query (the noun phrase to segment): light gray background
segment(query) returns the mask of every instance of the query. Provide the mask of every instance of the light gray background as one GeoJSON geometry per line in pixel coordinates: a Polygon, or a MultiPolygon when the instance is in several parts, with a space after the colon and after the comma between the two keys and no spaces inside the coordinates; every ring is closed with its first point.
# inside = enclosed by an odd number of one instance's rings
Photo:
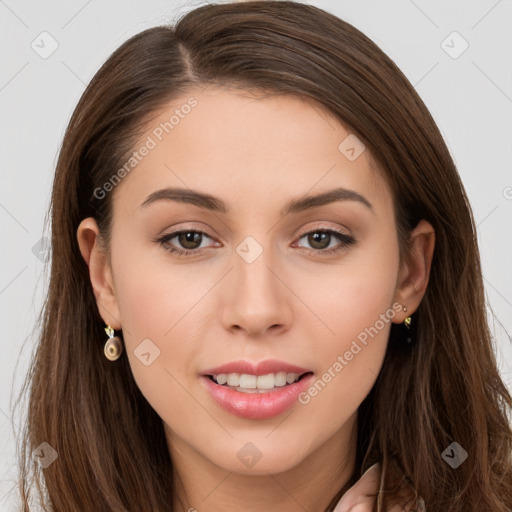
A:
{"type": "MultiPolygon", "coordinates": [[[[30,1],[0,0],[0,47],[2,62],[0,73],[2,185],[0,191],[0,217],[2,229],[0,284],[1,323],[4,334],[1,343],[0,372],[0,511],[16,510],[15,434],[22,419],[13,417],[10,398],[14,382],[16,392],[26,371],[28,358],[34,341],[30,334],[41,305],[45,280],[43,263],[33,251],[43,235],[43,220],[48,205],[56,158],[67,122],[85,86],[106,58],[127,38],[148,27],[172,21],[180,14],[204,3],[200,1],[98,1],[30,1]],[[33,41],[48,50],[50,42],[37,37],[45,30],[58,42],[58,49],[45,60],[30,47],[33,41]],[[21,357],[15,377],[13,372],[21,351],[21,357]]],[[[512,216],[512,5],[510,0],[451,1],[397,0],[383,2],[364,0],[319,0],[308,2],[330,11],[356,26],[376,42],[398,65],[416,88],[435,118],[453,155],[468,193],[476,219],[488,302],[495,315],[495,334],[498,341],[497,355],[504,380],[512,392],[512,344],[507,332],[512,334],[512,240],[510,227],[512,216]],[[449,34],[456,30],[470,46],[457,58],[452,58],[462,47],[463,40],[449,34]]]]}

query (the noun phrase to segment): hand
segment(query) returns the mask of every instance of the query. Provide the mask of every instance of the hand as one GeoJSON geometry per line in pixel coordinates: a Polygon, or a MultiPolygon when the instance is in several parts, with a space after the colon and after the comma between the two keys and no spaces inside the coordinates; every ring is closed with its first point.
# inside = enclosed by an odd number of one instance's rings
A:
{"type": "Polygon", "coordinates": [[[336,506],[333,512],[371,512],[376,498],[365,496],[370,493],[375,494],[379,491],[380,477],[380,464],[376,463],[367,470],[363,475],[342,497],[336,506]]]}
{"type": "MultiPolygon", "coordinates": [[[[381,473],[380,464],[376,463],[367,470],[363,475],[342,497],[336,506],[333,512],[372,512],[376,497],[367,497],[366,494],[377,494],[379,489],[381,473]]],[[[425,506],[422,498],[419,498],[417,511],[425,512],[425,506]]],[[[404,512],[405,509],[396,504],[389,512],[404,512]]],[[[415,509],[407,508],[411,511],[415,509]]]]}

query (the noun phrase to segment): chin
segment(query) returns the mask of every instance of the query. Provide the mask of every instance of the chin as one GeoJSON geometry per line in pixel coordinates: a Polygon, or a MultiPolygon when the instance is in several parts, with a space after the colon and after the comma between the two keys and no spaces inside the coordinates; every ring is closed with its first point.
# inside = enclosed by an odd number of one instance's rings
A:
{"type": "Polygon", "coordinates": [[[215,454],[212,462],[226,470],[234,473],[246,475],[264,475],[281,473],[292,469],[301,463],[308,454],[302,452],[298,446],[291,444],[284,447],[274,446],[268,442],[263,446],[263,440],[261,443],[248,441],[237,445],[231,457],[226,457],[226,450],[219,454],[215,454]]]}

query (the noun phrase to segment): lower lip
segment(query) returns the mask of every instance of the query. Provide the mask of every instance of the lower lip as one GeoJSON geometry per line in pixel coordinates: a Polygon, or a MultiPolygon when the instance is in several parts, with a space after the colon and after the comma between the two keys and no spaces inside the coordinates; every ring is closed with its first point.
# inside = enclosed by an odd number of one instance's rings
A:
{"type": "Polygon", "coordinates": [[[287,410],[298,400],[298,396],[309,387],[314,375],[308,374],[296,382],[279,388],[275,388],[267,393],[247,393],[234,390],[218,384],[206,376],[201,376],[200,380],[217,404],[227,411],[239,417],[250,419],[267,419],[275,417],[287,410]]]}

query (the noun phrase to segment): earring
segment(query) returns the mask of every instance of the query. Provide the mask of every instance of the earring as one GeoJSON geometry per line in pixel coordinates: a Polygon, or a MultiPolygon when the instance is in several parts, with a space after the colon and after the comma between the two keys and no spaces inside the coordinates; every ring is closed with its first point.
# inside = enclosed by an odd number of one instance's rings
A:
{"type": "MultiPolygon", "coordinates": [[[[407,331],[406,330],[406,335],[405,339],[406,343],[410,343],[412,342],[412,338],[410,332],[411,324],[412,320],[411,316],[407,316],[409,317],[406,317],[403,323],[407,331]]],[[[407,313],[407,308],[403,305],[403,311],[407,313]]]]}
{"type": "Polygon", "coordinates": [[[105,331],[109,337],[104,347],[104,353],[105,357],[111,361],[117,360],[121,355],[123,351],[123,346],[121,340],[118,336],[114,336],[114,330],[109,324],[105,329],[105,331]]]}

